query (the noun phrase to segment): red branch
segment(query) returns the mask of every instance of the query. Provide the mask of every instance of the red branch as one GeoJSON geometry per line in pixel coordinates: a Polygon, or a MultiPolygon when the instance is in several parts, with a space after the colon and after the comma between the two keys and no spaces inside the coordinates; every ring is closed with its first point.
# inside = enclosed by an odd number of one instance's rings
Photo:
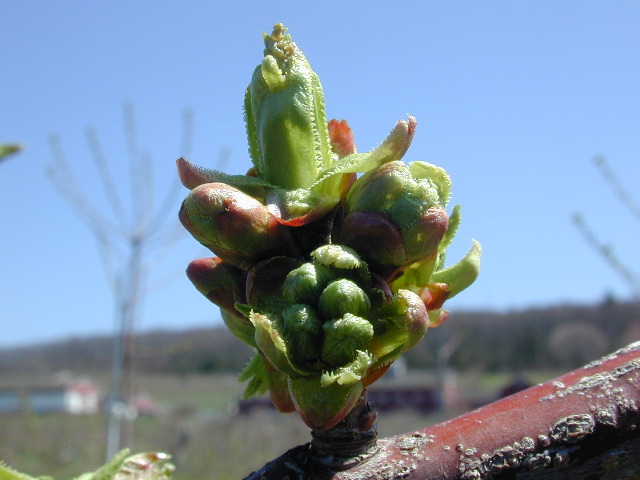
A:
{"type": "Polygon", "coordinates": [[[334,471],[336,463],[315,457],[309,444],[296,447],[249,476],[249,480],[294,479],[333,480],[386,480],[514,478],[554,479],[561,478],[598,478],[606,473],[607,478],[640,478],[640,341],[564,375],[451,420],[413,432],[379,440],[376,451],[353,460],[351,468],[340,471],[334,471]]]}

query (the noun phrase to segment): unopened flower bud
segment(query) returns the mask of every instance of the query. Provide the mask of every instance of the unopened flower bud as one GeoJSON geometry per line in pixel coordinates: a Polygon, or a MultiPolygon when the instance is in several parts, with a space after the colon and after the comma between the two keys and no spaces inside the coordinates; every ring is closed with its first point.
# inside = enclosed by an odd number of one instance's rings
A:
{"type": "Polygon", "coordinates": [[[392,301],[383,306],[378,313],[379,315],[377,322],[379,326],[380,333],[375,336],[369,346],[369,351],[385,363],[392,361],[405,351],[414,346],[422,339],[429,325],[429,316],[424,303],[420,297],[412,291],[402,289],[397,292],[392,301]]]}
{"type": "Polygon", "coordinates": [[[320,296],[318,304],[319,314],[326,320],[335,319],[339,318],[348,313],[359,316],[366,317],[371,309],[371,303],[366,293],[354,281],[342,278],[331,282],[324,290],[320,296]]]}
{"type": "Polygon", "coordinates": [[[365,350],[373,337],[374,331],[372,324],[366,319],[347,313],[341,318],[324,323],[323,328],[325,337],[322,349],[322,360],[331,365],[337,367],[342,366],[354,360],[358,350],[365,350]]]}
{"type": "Polygon", "coordinates": [[[286,250],[290,243],[287,229],[277,221],[260,202],[235,188],[221,183],[211,183],[198,186],[193,189],[183,202],[179,217],[183,225],[196,239],[223,259],[243,269],[263,258],[286,250]]]}
{"type": "Polygon", "coordinates": [[[189,264],[186,271],[187,276],[200,293],[207,297],[211,302],[228,311],[235,312],[234,304],[239,301],[243,301],[246,275],[238,268],[216,257],[196,259],[189,264]]]}
{"type": "Polygon", "coordinates": [[[303,304],[316,305],[322,292],[331,280],[335,278],[330,269],[322,265],[311,262],[308,262],[293,270],[288,274],[283,285],[283,297],[286,302],[290,304],[303,304]]]}
{"type": "Polygon", "coordinates": [[[295,363],[299,362],[305,365],[313,363],[319,360],[322,344],[323,323],[311,305],[296,304],[283,311],[284,324],[283,325],[283,331],[285,339],[288,343],[289,350],[295,363]]]}
{"type": "Polygon", "coordinates": [[[444,208],[448,195],[449,187],[447,174],[437,167],[417,162],[408,167],[398,160],[387,163],[358,179],[348,193],[344,216],[336,240],[357,250],[375,271],[385,276],[393,274],[398,268],[437,253],[438,246],[448,228],[448,216],[444,208]]]}

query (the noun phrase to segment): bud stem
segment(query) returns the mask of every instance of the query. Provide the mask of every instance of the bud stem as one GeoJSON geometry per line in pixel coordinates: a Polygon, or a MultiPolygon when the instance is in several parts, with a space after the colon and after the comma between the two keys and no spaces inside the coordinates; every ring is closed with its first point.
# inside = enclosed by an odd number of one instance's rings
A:
{"type": "Polygon", "coordinates": [[[377,451],[377,426],[376,421],[378,415],[374,405],[367,401],[366,389],[364,389],[358,402],[346,417],[335,426],[328,430],[312,429],[311,453],[314,462],[335,471],[342,471],[353,467],[363,462],[377,451]]]}

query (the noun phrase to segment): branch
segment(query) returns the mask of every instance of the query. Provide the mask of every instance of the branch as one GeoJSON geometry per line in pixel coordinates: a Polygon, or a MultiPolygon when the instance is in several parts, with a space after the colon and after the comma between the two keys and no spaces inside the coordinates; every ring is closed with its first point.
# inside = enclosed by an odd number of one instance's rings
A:
{"type": "Polygon", "coordinates": [[[612,247],[601,242],[597,237],[593,231],[587,224],[582,215],[578,214],[574,214],[572,220],[585,240],[597,253],[601,255],[613,270],[622,277],[632,290],[635,297],[640,298],[640,277],[633,271],[628,268],[618,257],[614,252],[612,247]]]}
{"type": "Polygon", "coordinates": [[[640,205],[636,202],[609,165],[605,157],[599,156],[594,159],[596,165],[599,169],[603,177],[618,196],[620,200],[630,213],[640,222],[640,205]]]}
{"type": "Polygon", "coordinates": [[[49,139],[50,144],[54,158],[54,164],[46,167],[46,172],[52,182],[62,197],[76,213],[80,219],[84,223],[94,232],[99,232],[105,235],[125,236],[124,232],[122,228],[115,224],[98,210],[85,194],[69,167],[60,142],[57,136],[51,135],[49,139]]]}
{"type": "Polygon", "coordinates": [[[297,447],[248,476],[246,480],[267,480],[288,478],[292,480],[359,480],[488,479],[526,478],[533,474],[537,480],[567,478],[620,478],[637,478],[640,474],[640,379],[640,341],[584,367],[451,420],[420,430],[378,441],[377,450],[353,460],[352,467],[343,471],[333,470],[326,465],[335,463],[314,454],[309,444],[297,447]]]}
{"type": "Polygon", "coordinates": [[[97,132],[94,127],[86,130],[87,142],[92,153],[91,156],[98,171],[98,176],[102,184],[105,194],[113,212],[117,218],[120,225],[125,226],[128,224],[127,216],[122,202],[118,194],[118,190],[109,166],[109,162],[106,159],[97,132]]]}
{"type": "Polygon", "coordinates": [[[133,104],[126,102],[123,108],[125,134],[129,161],[130,173],[129,177],[131,190],[132,232],[135,236],[146,236],[147,228],[154,210],[155,185],[151,157],[148,152],[141,152],[138,145],[138,135],[133,104]]]}

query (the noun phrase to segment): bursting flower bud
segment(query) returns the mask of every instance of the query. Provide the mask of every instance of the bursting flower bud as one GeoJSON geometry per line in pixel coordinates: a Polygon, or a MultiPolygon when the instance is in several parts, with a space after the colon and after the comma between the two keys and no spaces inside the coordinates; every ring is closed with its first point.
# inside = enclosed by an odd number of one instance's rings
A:
{"type": "Polygon", "coordinates": [[[317,75],[311,68],[304,55],[287,34],[283,24],[276,24],[271,35],[263,34],[265,45],[263,61],[255,70],[245,97],[245,116],[251,156],[258,176],[274,185],[291,190],[310,187],[314,182],[319,171],[331,163],[331,148],[325,113],[323,92],[317,75]]]}
{"type": "Polygon", "coordinates": [[[373,269],[384,276],[390,276],[401,267],[437,253],[438,246],[448,228],[448,216],[444,208],[449,196],[449,178],[442,169],[422,162],[415,162],[408,167],[400,161],[393,161],[367,173],[355,182],[347,196],[344,217],[338,233],[338,241],[355,249],[373,269]]]}
{"type": "Polygon", "coordinates": [[[288,274],[283,285],[283,297],[287,303],[294,304],[305,304],[316,305],[322,292],[331,280],[335,278],[330,269],[322,265],[314,263],[308,262],[293,270],[288,274]]]}
{"type": "Polygon", "coordinates": [[[222,183],[208,183],[194,188],[184,201],[179,214],[183,226],[201,243],[209,248],[222,259],[242,268],[247,266],[262,258],[281,252],[286,252],[290,244],[289,233],[268,211],[259,201],[235,188],[222,183]]]}
{"type": "Polygon", "coordinates": [[[327,363],[334,366],[342,366],[354,360],[359,350],[365,351],[374,335],[374,330],[372,324],[365,319],[355,315],[348,313],[341,318],[324,323],[323,328],[325,337],[322,347],[322,360],[327,363]]]}
{"type": "Polygon", "coordinates": [[[445,269],[445,252],[455,234],[460,216],[456,206],[449,217],[445,209],[451,184],[445,170],[422,161],[405,165],[401,160],[411,143],[417,124],[412,116],[398,122],[383,142],[367,153],[357,153],[352,130],[345,121],[326,122],[322,89],[317,76],[281,24],[276,24],[271,35],[264,34],[264,58],[255,70],[245,95],[244,110],[252,169],[245,175],[232,175],[196,166],[184,159],[176,161],[181,182],[192,190],[183,203],[178,217],[186,229],[219,257],[192,261],[186,273],[199,291],[220,307],[225,325],[257,352],[239,377],[248,383],[244,397],[268,390],[275,407],[282,412],[297,409],[305,423],[313,429],[329,429],[341,421],[356,404],[364,388],[378,379],[398,356],[419,342],[428,327],[446,319],[443,303],[471,284],[478,274],[481,250],[476,241],[464,259],[445,269]]]}

